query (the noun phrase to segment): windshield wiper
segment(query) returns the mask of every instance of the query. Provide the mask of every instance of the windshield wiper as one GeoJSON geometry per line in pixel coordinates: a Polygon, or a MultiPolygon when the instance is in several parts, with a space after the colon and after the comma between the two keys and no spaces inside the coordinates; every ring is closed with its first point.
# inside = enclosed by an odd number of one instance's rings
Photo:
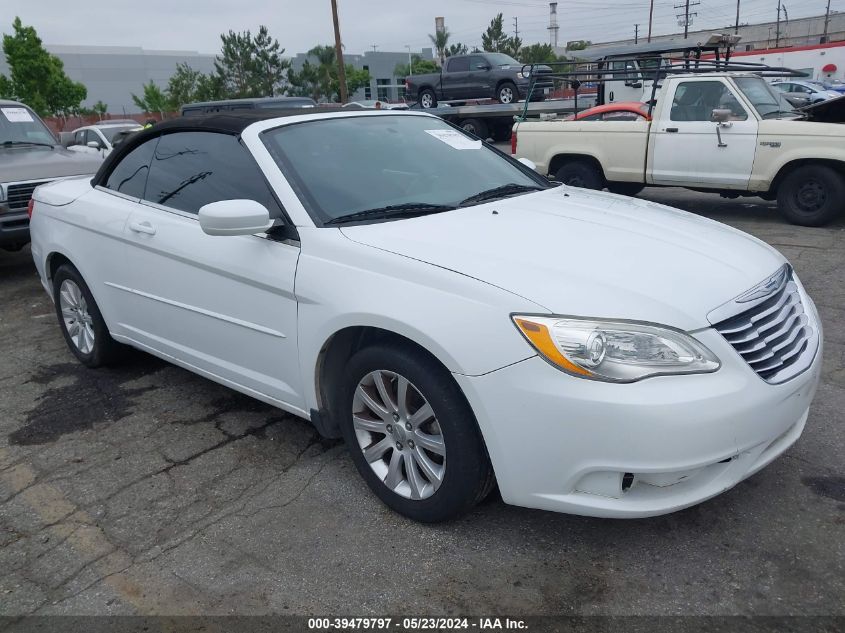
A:
{"type": "Polygon", "coordinates": [[[525,185],[514,183],[504,185],[486,190],[473,195],[463,200],[459,205],[461,207],[473,204],[500,198],[516,194],[544,190],[544,187],[533,185],[525,185]]]}
{"type": "Polygon", "coordinates": [[[54,147],[53,144],[31,141],[14,141],[8,140],[2,142],[3,147],[4,146],[33,145],[36,146],[54,147]]]}
{"type": "Polygon", "coordinates": [[[333,218],[324,223],[328,225],[348,223],[366,219],[384,219],[389,218],[412,217],[454,210],[456,207],[448,205],[436,204],[420,202],[413,202],[386,206],[365,210],[333,218]]]}

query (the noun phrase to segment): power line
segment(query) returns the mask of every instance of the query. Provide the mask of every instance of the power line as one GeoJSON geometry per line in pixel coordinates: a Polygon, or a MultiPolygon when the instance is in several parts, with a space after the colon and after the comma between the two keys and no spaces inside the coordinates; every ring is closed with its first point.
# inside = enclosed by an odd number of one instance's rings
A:
{"type": "Polygon", "coordinates": [[[677,9],[684,8],[684,13],[682,14],[676,14],[679,19],[679,25],[684,25],[684,38],[688,38],[689,27],[691,24],[691,18],[698,15],[697,12],[690,13],[690,7],[700,5],[699,0],[691,3],[690,0],[686,0],[685,4],[679,5],[675,5],[674,8],[677,9]],[[681,16],[683,15],[683,21],[681,21],[681,16]]]}

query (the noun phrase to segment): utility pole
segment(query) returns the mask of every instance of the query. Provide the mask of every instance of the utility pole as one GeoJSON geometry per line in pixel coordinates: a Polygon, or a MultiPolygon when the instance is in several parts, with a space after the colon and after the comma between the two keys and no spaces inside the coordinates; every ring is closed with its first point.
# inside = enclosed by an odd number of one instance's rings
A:
{"type": "Polygon", "coordinates": [[[370,46],[372,46],[374,54],[376,52],[377,52],[378,45],[374,44],[370,46]]]}
{"type": "Polygon", "coordinates": [[[697,16],[697,12],[690,13],[690,6],[696,6],[700,4],[700,1],[690,2],[690,0],[686,0],[684,5],[674,5],[676,9],[684,8],[683,19],[679,13],[677,16],[679,20],[679,25],[682,23],[684,27],[684,39],[688,38],[689,27],[691,23],[691,17],[697,16]]]}
{"type": "Polygon", "coordinates": [[[348,95],[343,54],[337,8],[337,0],[331,0],[335,41],[336,57],[338,65],[338,71],[340,98],[341,103],[344,104],[348,101],[348,95]]]}
{"type": "Polygon", "coordinates": [[[735,25],[735,35],[738,34],[739,25],[740,19],[740,0],[737,0],[736,22],[735,25]]]}
{"type": "Polygon", "coordinates": [[[410,45],[405,45],[406,49],[408,50],[409,68],[409,75],[413,76],[413,71],[412,58],[411,49],[410,45]]]}
{"type": "Polygon", "coordinates": [[[827,43],[828,39],[828,32],[830,13],[830,0],[827,0],[827,7],[825,17],[823,38],[822,39],[822,43],[827,43]]]}
{"type": "Polygon", "coordinates": [[[518,39],[519,35],[518,22],[518,17],[514,17],[513,19],[514,25],[514,35],[515,39],[518,39]]]}
{"type": "Polygon", "coordinates": [[[639,24],[635,24],[635,45],[638,44],[638,32],[639,24]]]}
{"type": "Polygon", "coordinates": [[[775,48],[779,48],[780,32],[780,26],[781,4],[781,0],[778,0],[777,13],[777,17],[775,37],[775,48]]]}
{"type": "Polygon", "coordinates": [[[651,0],[650,4],[649,17],[649,21],[647,41],[649,43],[651,42],[652,34],[653,16],[654,4],[654,0],[651,0]]]}

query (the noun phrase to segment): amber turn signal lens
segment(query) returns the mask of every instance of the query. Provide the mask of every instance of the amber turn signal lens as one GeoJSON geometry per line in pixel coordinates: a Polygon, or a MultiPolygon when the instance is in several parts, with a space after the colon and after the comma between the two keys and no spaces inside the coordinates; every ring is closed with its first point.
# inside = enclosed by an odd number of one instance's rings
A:
{"type": "Polygon", "coordinates": [[[536,350],[547,360],[568,372],[583,376],[593,376],[591,372],[571,362],[558,350],[546,325],[521,318],[514,318],[515,324],[536,350]]]}

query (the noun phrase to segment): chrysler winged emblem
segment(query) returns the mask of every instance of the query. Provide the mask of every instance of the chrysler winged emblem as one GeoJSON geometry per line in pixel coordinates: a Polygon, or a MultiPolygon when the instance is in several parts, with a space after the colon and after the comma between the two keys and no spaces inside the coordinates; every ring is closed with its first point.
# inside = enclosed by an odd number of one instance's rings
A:
{"type": "Polygon", "coordinates": [[[785,264],[773,275],[745,293],[735,299],[735,303],[744,303],[766,297],[780,290],[784,285],[789,277],[790,268],[788,264],[785,264]]]}

